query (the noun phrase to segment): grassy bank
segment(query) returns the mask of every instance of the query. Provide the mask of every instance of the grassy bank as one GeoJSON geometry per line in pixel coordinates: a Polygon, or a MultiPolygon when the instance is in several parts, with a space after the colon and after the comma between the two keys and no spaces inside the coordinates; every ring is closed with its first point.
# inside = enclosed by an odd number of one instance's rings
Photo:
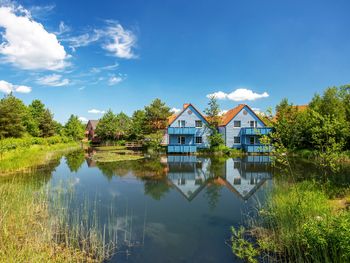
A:
{"type": "Polygon", "coordinates": [[[139,160],[144,158],[144,155],[141,155],[140,153],[129,150],[124,146],[104,146],[100,147],[94,147],[95,151],[92,157],[96,162],[102,163],[109,162],[130,161],[135,160],[139,160]]]}
{"type": "Polygon", "coordinates": [[[10,139],[0,140],[1,149],[0,162],[0,175],[4,175],[17,172],[28,171],[38,166],[43,165],[51,159],[55,158],[65,152],[79,147],[80,144],[67,139],[57,138],[52,137],[46,139],[40,138],[18,139],[10,139]]]}
{"type": "Polygon", "coordinates": [[[259,215],[258,219],[252,221],[247,236],[252,238],[253,242],[248,245],[243,240],[242,236],[237,235],[238,231],[233,229],[233,252],[241,257],[251,262],[257,262],[255,257],[250,256],[260,254],[266,257],[275,260],[283,262],[350,262],[350,224],[349,197],[345,196],[335,199],[329,199],[327,192],[314,183],[306,181],[292,185],[285,183],[278,183],[269,197],[266,204],[259,211],[259,215]],[[245,244],[245,247],[250,249],[245,249],[239,244],[245,244]]]}

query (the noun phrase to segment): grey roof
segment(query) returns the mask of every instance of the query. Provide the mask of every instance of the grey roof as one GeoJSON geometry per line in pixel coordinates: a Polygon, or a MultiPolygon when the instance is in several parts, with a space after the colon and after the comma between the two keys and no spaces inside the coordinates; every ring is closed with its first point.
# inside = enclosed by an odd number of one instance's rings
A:
{"type": "Polygon", "coordinates": [[[89,120],[88,124],[89,122],[94,130],[95,130],[99,121],[100,120],[89,120]]]}

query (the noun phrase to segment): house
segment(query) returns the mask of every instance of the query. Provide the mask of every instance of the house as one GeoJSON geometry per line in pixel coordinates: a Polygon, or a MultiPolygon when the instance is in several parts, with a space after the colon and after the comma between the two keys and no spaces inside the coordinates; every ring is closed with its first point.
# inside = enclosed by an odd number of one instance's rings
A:
{"type": "Polygon", "coordinates": [[[95,133],[95,131],[99,121],[97,120],[89,120],[86,126],[86,128],[85,135],[88,140],[92,140],[96,138],[95,133]]]}
{"type": "Polygon", "coordinates": [[[168,127],[166,131],[167,143],[167,147],[168,153],[191,153],[195,152],[200,148],[205,148],[209,147],[209,140],[210,130],[208,126],[208,122],[206,119],[192,104],[188,103],[183,105],[182,111],[178,114],[170,117],[168,127]]]}
{"type": "Polygon", "coordinates": [[[243,150],[250,153],[257,152],[268,152],[272,149],[268,146],[261,144],[260,139],[261,135],[265,135],[271,132],[271,128],[266,126],[264,122],[247,104],[241,104],[236,107],[232,109],[227,112],[222,116],[221,121],[218,128],[219,132],[223,137],[225,145],[230,148],[242,149],[243,150]]]}

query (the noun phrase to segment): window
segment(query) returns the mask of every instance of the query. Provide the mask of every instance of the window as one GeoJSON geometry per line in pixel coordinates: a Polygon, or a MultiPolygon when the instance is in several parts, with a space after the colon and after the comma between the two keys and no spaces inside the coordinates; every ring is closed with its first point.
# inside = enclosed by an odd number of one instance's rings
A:
{"type": "Polygon", "coordinates": [[[184,145],[185,143],[185,136],[178,136],[178,144],[184,145]]]}
{"type": "Polygon", "coordinates": [[[241,162],[234,162],[234,169],[240,169],[241,167],[241,162]]]}
{"type": "Polygon", "coordinates": [[[202,127],[202,121],[200,120],[196,120],[195,123],[195,127],[200,128],[202,127]]]}
{"type": "Polygon", "coordinates": [[[241,142],[240,137],[238,136],[236,137],[234,137],[234,143],[236,144],[240,144],[241,142]]]}
{"type": "Polygon", "coordinates": [[[195,137],[195,143],[198,144],[202,144],[202,137],[195,137]]]}
{"type": "Polygon", "coordinates": [[[186,120],[178,120],[178,126],[181,127],[185,127],[186,122],[184,121],[186,120]]]}
{"type": "Polygon", "coordinates": [[[254,137],[250,137],[250,144],[255,144],[255,138],[254,137]]]}
{"type": "Polygon", "coordinates": [[[234,121],[234,127],[241,127],[241,121],[234,121]]]}
{"type": "Polygon", "coordinates": [[[250,127],[257,127],[257,121],[250,121],[250,127]]]}

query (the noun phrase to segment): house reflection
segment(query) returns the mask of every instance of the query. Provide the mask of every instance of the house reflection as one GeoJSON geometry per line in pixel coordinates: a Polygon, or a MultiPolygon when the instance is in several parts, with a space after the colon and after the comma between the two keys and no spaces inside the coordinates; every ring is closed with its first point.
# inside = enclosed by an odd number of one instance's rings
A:
{"type": "Polygon", "coordinates": [[[189,201],[193,200],[207,185],[212,183],[226,187],[242,199],[247,200],[268,180],[272,178],[271,165],[270,166],[271,160],[269,156],[248,156],[243,159],[229,159],[219,165],[215,164],[215,170],[212,168],[214,160],[207,158],[203,158],[195,156],[167,156],[166,162],[168,167],[167,171],[167,176],[170,183],[189,201]]]}
{"type": "Polygon", "coordinates": [[[206,185],[207,180],[210,178],[210,166],[211,160],[208,158],[198,158],[195,156],[187,156],[184,155],[180,156],[167,156],[168,171],[167,175],[168,179],[171,183],[187,200],[191,201],[206,185]]]}

